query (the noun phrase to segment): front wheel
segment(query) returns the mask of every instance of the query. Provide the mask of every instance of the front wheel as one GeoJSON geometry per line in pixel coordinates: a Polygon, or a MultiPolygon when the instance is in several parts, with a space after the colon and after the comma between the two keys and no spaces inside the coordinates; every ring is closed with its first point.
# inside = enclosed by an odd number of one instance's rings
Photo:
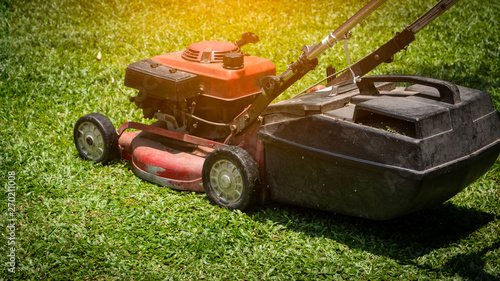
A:
{"type": "Polygon", "coordinates": [[[97,113],[91,113],[80,118],[76,123],[74,127],[74,142],[79,154],[83,159],[105,164],[116,158],[119,152],[118,141],[118,135],[111,121],[104,115],[97,113]]]}
{"type": "Polygon", "coordinates": [[[210,201],[215,204],[231,209],[235,209],[244,210],[253,205],[257,200],[259,184],[259,173],[257,165],[251,156],[244,149],[234,146],[225,146],[211,152],[205,160],[202,171],[202,178],[204,189],[210,201]]]}

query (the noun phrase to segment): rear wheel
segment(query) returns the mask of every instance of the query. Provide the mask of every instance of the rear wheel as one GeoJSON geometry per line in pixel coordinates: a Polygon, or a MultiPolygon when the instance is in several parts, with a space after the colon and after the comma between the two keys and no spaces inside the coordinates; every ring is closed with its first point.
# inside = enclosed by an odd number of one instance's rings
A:
{"type": "Polygon", "coordinates": [[[231,209],[245,210],[256,202],[259,185],[259,174],[257,165],[251,156],[243,148],[232,146],[226,146],[215,150],[208,155],[204,163],[202,173],[202,178],[205,191],[210,201],[215,204],[231,209]]]}
{"type": "Polygon", "coordinates": [[[97,113],[91,113],[80,118],[76,123],[74,127],[74,142],[79,154],[83,159],[105,164],[116,158],[118,155],[119,150],[118,143],[118,135],[111,121],[104,115],[97,113]]]}

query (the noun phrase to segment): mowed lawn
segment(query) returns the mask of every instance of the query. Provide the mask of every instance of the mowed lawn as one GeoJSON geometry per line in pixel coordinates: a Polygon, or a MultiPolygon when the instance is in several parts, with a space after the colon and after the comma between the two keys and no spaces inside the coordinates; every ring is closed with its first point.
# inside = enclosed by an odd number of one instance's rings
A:
{"type": "MultiPolygon", "coordinates": [[[[178,192],[141,180],[133,174],[128,163],[118,160],[105,167],[81,160],[74,146],[72,134],[75,122],[86,113],[99,112],[109,117],[115,127],[126,121],[148,122],[128,99],[137,92],[122,85],[127,64],[161,54],[185,49],[190,43],[206,40],[236,41],[247,30],[256,33],[262,41],[243,47],[246,53],[271,59],[280,73],[300,55],[302,45],[315,45],[369,1],[349,0],[206,1],[192,0],[74,0],[4,1],[0,2],[0,182],[3,190],[0,194],[0,280],[345,280],[494,280],[500,278],[500,160],[476,182],[442,205],[390,221],[373,221],[281,204],[272,204],[255,208],[247,212],[231,211],[210,204],[204,194],[178,192]]],[[[396,55],[393,63],[382,65],[370,74],[414,74],[447,80],[457,84],[490,92],[496,108],[500,110],[500,11],[497,0],[462,0],[419,33],[408,49],[396,55]]],[[[351,61],[359,59],[391,38],[437,2],[429,0],[388,1],[352,31],[354,36],[348,41],[351,61]]],[[[278,98],[290,97],[325,76],[325,69],[329,64],[339,69],[347,66],[342,43],[322,55],[318,67],[278,98]]]]}

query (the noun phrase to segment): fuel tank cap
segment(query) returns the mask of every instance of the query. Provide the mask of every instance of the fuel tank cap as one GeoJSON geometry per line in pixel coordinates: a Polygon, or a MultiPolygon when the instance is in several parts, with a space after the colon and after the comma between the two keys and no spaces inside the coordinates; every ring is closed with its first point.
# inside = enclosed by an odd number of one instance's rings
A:
{"type": "Polygon", "coordinates": [[[224,54],[223,61],[223,68],[231,70],[236,70],[243,69],[244,67],[244,56],[242,53],[234,52],[230,52],[232,53],[228,53],[224,54]]]}

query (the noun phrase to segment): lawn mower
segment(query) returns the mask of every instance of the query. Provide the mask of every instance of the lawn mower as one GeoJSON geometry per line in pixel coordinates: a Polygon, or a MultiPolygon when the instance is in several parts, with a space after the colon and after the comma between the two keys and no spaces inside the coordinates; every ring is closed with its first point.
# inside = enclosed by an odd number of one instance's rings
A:
{"type": "Polygon", "coordinates": [[[259,42],[258,35],[247,32],[236,42],[205,41],[191,44],[185,50],[160,55],[127,65],[124,85],[138,90],[138,94],[129,100],[142,110],[144,118],[157,119],[151,125],[127,121],[116,130],[108,118],[96,112],[80,117],[74,128],[74,141],[80,156],[85,159],[105,164],[118,157],[130,162],[132,171],[142,179],[177,190],[204,192],[212,203],[231,209],[245,210],[253,205],[271,201],[307,207],[376,220],[392,219],[446,201],[484,174],[495,162],[500,152],[500,116],[493,106],[489,93],[456,85],[447,81],[411,75],[391,75],[365,76],[368,72],[383,62],[390,63],[397,52],[404,49],[414,40],[417,32],[454,4],[457,0],[442,0],[426,13],[379,48],[355,63],[350,65],[346,41],[351,35],[351,29],[381,5],[384,0],[372,0],[317,45],[302,47],[300,58],[278,77],[274,65],[269,59],[243,54],[242,46],[259,42]],[[317,65],[319,55],[343,40],[348,67],[338,72],[332,67],[327,68],[326,85],[307,89],[289,99],[270,104],[283,92],[317,65]]]}

